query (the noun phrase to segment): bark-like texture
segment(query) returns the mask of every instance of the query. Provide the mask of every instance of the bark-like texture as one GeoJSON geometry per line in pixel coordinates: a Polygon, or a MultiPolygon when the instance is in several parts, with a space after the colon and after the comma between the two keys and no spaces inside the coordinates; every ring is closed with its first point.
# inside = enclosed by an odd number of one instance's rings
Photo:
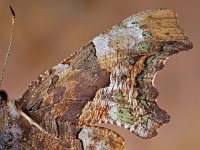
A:
{"type": "Polygon", "coordinates": [[[1,129],[0,138],[4,140],[0,144],[0,149],[6,148],[17,149],[21,146],[27,149],[94,149],[119,150],[124,149],[124,141],[122,137],[111,130],[94,126],[94,124],[103,122],[117,125],[126,128],[140,137],[145,138],[149,138],[155,136],[159,127],[164,124],[169,122],[170,117],[164,110],[158,107],[156,100],[158,93],[154,86],[153,81],[157,72],[163,68],[164,63],[168,56],[175,54],[183,50],[188,50],[192,48],[192,44],[185,35],[178,25],[176,15],[174,11],[166,9],[156,9],[143,12],[125,19],[122,22],[96,37],[88,44],[82,48],[76,53],[44,73],[29,85],[22,97],[14,103],[6,102],[2,102],[1,115],[1,119],[5,121],[0,124],[1,129]],[[9,126],[6,120],[12,120],[9,126]]]}

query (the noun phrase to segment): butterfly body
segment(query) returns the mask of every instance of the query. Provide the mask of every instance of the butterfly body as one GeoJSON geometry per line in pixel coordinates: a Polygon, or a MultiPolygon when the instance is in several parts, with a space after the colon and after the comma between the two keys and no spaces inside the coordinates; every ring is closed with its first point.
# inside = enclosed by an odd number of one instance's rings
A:
{"type": "MultiPolygon", "coordinates": [[[[5,103],[1,110],[7,115],[2,115],[4,120],[13,120],[17,134],[11,133],[15,136],[11,142],[16,143],[25,149],[49,149],[109,149],[124,149],[124,141],[122,137],[116,133],[106,128],[94,126],[98,123],[109,123],[123,127],[143,138],[149,138],[155,136],[159,127],[164,124],[169,122],[170,118],[168,114],[162,109],[158,107],[156,100],[158,96],[158,92],[154,86],[153,81],[157,72],[163,68],[165,60],[170,56],[184,50],[192,49],[192,44],[185,35],[178,25],[176,15],[173,10],[165,9],[154,9],[137,14],[126,19],[120,23],[96,37],[72,56],[47,71],[30,84],[20,99],[9,105],[9,100],[5,103]]],[[[7,124],[2,124],[6,131],[5,135],[11,131],[7,124]]],[[[0,138],[6,139],[5,136],[0,136],[0,138]]],[[[0,145],[9,145],[5,142],[0,145]]]]}

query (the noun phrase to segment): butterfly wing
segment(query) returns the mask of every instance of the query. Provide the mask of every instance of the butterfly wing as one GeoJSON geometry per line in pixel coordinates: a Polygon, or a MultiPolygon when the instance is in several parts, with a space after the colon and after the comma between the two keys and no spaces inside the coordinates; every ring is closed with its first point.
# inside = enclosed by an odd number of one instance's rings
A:
{"type": "Polygon", "coordinates": [[[108,86],[109,82],[109,72],[101,70],[97,63],[93,45],[89,44],[77,53],[69,60],[65,60],[42,75],[35,81],[30,84],[24,95],[17,103],[18,108],[22,109],[26,114],[29,117],[41,127],[45,132],[45,134],[34,127],[34,133],[29,132],[31,139],[31,144],[35,148],[40,147],[44,141],[43,147],[52,147],[47,143],[55,143],[53,149],[62,149],[65,147],[75,149],[98,149],[100,148],[120,150],[124,149],[124,139],[119,135],[113,131],[102,127],[89,126],[79,127],[77,122],[83,108],[88,101],[92,101],[95,94],[98,89],[108,86]],[[79,144],[81,140],[82,145],[79,144]],[[63,140],[65,144],[63,145],[63,140]]]}
{"type": "Polygon", "coordinates": [[[79,119],[80,124],[87,124],[101,122],[114,124],[126,128],[143,138],[149,138],[157,134],[157,129],[162,125],[169,122],[170,118],[166,111],[158,107],[157,102],[158,92],[154,85],[154,79],[158,71],[160,71],[164,66],[166,59],[170,56],[184,50],[188,50],[192,48],[192,44],[179,26],[176,13],[172,10],[166,9],[155,9],[146,11],[130,17],[124,20],[119,24],[102,34],[96,37],[92,41],[95,46],[98,59],[102,68],[111,72],[110,79],[110,83],[108,87],[101,89],[97,92],[93,101],[88,103],[84,108],[83,112],[79,119]]]}
{"type": "Polygon", "coordinates": [[[36,80],[31,83],[22,97],[17,103],[17,107],[22,110],[35,121],[45,130],[52,134],[58,135],[57,120],[61,122],[76,126],[82,126],[101,122],[114,124],[126,128],[143,138],[147,138],[157,135],[156,130],[163,124],[169,122],[169,117],[165,111],[158,107],[156,100],[158,93],[153,84],[156,73],[163,68],[165,60],[171,55],[175,54],[183,50],[188,50],[192,48],[192,44],[179,26],[177,20],[176,14],[173,10],[163,9],[156,9],[143,12],[125,19],[124,21],[96,37],[89,43],[69,58],[47,71],[36,80]],[[55,131],[51,129],[53,123],[55,127],[55,131]]]}
{"type": "MultiPolygon", "coordinates": [[[[62,150],[66,149],[73,150],[96,150],[100,149],[117,150],[121,150],[125,149],[124,144],[124,140],[121,136],[114,132],[109,129],[103,128],[105,127],[89,126],[85,126],[81,128],[69,124],[65,122],[62,122],[58,120],[56,120],[56,125],[54,121],[54,120],[51,121],[47,131],[45,130],[30,118],[25,113],[21,112],[21,117],[17,119],[18,124],[21,128],[23,133],[21,133],[22,137],[20,143],[20,149],[41,149],[62,150]]],[[[16,146],[12,148],[19,149],[16,146]]]]}
{"type": "Polygon", "coordinates": [[[44,122],[47,117],[50,120],[56,116],[56,118],[61,120],[70,122],[72,124],[77,124],[78,119],[81,114],[82,110],[88,101],[92,101],[95,96],[96,92],[100,89],[108,86],[109,84],[110,73],[106,70],[102,70],[97,62],[97,59],[94,46],[90,43],[84,47],[78,52],[69,60],[65,60],[40,76],[37,80],[32,82],[27,89],[25,93],[19,101],[17,105],[25,112],[39,122],[44,122]],[[42,117],[44,120],[41,120],[42,117]]]}

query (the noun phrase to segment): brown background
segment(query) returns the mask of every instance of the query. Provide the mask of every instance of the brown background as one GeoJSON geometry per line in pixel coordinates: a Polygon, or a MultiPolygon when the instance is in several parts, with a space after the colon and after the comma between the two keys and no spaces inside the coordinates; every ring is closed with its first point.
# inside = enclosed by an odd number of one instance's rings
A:
{"type": "Polygon", "coordinates": [[[18,0],[12,1],[4,0],[0,0],[0,65],[2,66],[9,41],[11,21],[10,13],[7,6],[11,4],[15,10],[17,17],[14,36],[13,46],[11,55],[3,83],[2,88],[7,90],[11,99],[16,99],[20,97],[27,85],[39,75],[78,49],[90,40],[96,35],[127,17],[137,12],[148,9],[155,8],[172,8],[176,10],[179,17],[180,23],[189,37],[193,41],[194,47],[191,51],[182,53],[173,57],[168,61],[166,66],[158,75],[156,81],[156,85],[160,92],[159,100],[159,104],[169,112],[171,116],[171,122],[160,129],[158,135],[154,138],[147,140],[141,139],[123,129],[116,128],[109,126],[125,137],[127,150],[131,150],[135,149],[140,150],[200,150],[200,84],[200,45],[199,41],[200,29],[200,1],[198,0],[106,0],[61,0],[57,1],[53,0],[18,0]]]}

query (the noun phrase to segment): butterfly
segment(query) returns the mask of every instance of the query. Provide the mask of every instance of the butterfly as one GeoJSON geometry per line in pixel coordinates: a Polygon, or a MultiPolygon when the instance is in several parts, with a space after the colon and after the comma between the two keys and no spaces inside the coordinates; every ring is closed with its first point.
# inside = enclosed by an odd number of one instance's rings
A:
{"type": "Polygon", "coordinates": [[[176,13],[170,9],[153,9],[141,12],[128,18],[97,36],[70,57],[64,60],[41,75],[29,85],[20,99],[13,101],[9,99],[6,92],[1,89],[0,94],[0,149],[47,149],[58,150],[62,149],[77,150],[98,150],[102,149],[111,150],[121,150],[125,149],[123,137],[111,130],[104,127],[97,126],[98,123],[104,123],[116,125],[124,128],[132,132],[142,138],[150,138],[156,135],[159,127],[169,122],[170,118],[166,111],[160,108],[157,104],[158,91],[156,89],[154,83],[154,79],[157,73],[163,68],[168,57],[174,54],[191,49],[193,45],[178,24],[176,13]]]}

